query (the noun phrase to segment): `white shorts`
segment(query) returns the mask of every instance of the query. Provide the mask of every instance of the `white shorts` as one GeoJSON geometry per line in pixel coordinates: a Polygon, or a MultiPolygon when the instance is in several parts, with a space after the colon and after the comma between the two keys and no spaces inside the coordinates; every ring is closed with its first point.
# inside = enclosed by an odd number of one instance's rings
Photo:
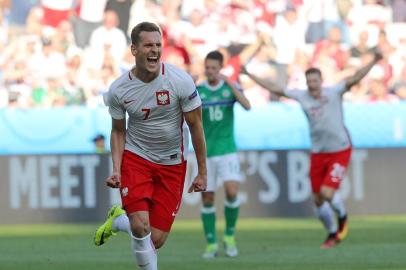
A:
{"type": "Polygon", "coordinates": [[[240,172],[240,162],[239,157],[237,153],[229,154],[207,158],[207,187],[206,191],[216,191],[217,187],[221,185],[224,182],[228,181],[232,181],[241,182],[242,178],[240,172]]]}

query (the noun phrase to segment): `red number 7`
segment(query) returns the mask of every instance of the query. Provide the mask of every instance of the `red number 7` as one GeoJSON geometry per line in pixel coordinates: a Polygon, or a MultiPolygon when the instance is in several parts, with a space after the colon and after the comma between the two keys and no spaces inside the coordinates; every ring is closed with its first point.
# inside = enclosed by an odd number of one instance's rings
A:
{"type": "Polygon", "coordinates": [[[150,109],[143,108],[142,111],[145,112],[145,115],[143,120],[147,120],[148,117],[150,113],[150,109]]]}

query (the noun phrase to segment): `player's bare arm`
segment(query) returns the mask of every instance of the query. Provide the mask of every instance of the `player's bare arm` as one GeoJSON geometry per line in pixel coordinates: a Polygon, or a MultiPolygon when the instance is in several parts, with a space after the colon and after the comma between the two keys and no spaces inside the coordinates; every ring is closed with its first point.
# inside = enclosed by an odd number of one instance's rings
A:
{"type": "Polygon", "coordinates": [[[257,53],[265,42],[265,41],[267,38],[264,33],[259,33],[258,37],[255,42],[245,47],[241,53],[240,52],[239,56],[241,63],[246,63],[257,53]]]}
{"type": "Polygon", "coordinates": [[[245,74],[251,79],[259,85],[272,93],[280,97],[281,96],[285,96],[284,92],[282,87],[275,83],[270,80],[267,80],[259,77],[253,74],[248,72],[245,67],[246,66],[242,66],[241,69],[241,73],[245,74]]]}
{"type": "Polygon", "coordinates": [[[238,103],[239,102],[245,110],[250,110],[251,108],[250,102],[249,101],[243,93],[237,89],[235,85],[228,77],[223,75],[224,74],[219,74],[219,79],[222,80],[231,88],[234,95],[238,103]]]}
{"type": "Polygon", "coordinates": [[[202,124],[202,115],[201,106],[189,112],[185,112],[184,116],[190,130],[192,141],[196,156],[198,167],[198,173],[191,185],[188,192],[198,192],[205,191],[207,186],[207,178],[206,155],[206,146],[205,141],[202,124]]]}
{"type": "Polygon", "coordinates": [[[109,187],[116,188],[120,188],[121,174],[120,168],[121,170],[122,156],[124,151],[125,141],[126,126],[126,122],[125,118],[118,120],[112,118],[112,124],[111,137],[110,141],[112,158],[113,164],[113,174],[106,179],[106,183],[109,187]]]}
{"type": "Polygon", "coordinates": [[[358,83],[365,77],[375,64],[379,62],[383,57],[381,51],[375,49],[373,59],[366,65],[358,70],[355,74],[346,80],[346,90],[349,90],[350,88],[358,83]]]}

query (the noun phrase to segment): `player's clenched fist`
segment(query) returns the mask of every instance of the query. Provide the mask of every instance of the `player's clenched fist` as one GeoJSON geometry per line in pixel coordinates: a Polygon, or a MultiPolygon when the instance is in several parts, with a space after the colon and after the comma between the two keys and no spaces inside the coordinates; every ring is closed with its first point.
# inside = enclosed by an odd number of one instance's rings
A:
{"type": "Polygon", "coordinates": [[[205,175],[197,175],[191,185],[188,190],[188,193],[195,192],[201,192],[206,190],[207,186],[207,176],[205,175]]]}
{"type": "Polygon", "coordinates": [[[114,173],[106,179],[106,185],[112,188],[119,188],[121,183],[121,178],[120,174],[116,173],[114,173]]]}

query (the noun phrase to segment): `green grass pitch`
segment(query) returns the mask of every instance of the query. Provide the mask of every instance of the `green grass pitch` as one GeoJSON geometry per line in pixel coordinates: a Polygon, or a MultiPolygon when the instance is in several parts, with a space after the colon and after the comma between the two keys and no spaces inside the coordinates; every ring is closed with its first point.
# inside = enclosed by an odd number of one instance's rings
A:
{"type": "MultiPolygon", "coordinates": [[[[406,216],[376,216],[372,217],[351,217],[350,222],[350,230],[348,238],[340,245],[330,250],[320,250],[319,246],[325,235],[317,219],[240,219],[237,230],[237,241],[241,255],[237,258],[226,258],[222,252],[217,259],[207,261],[200,258],[204,245],[200,222],[196,220],[190,221],[177,221],[166,244],[159,252],[159,270],[283,270],[309,270],[396,269],[406,269],[406,216]]],[[[113,238],[103,246],[97,247],[92,243],[93,232],[97,225],[70,224],[66,225],[0,225],[0,270],[102,270],[112,270],[137,269],[130,251],[129,237],[123,233],[113,238]]],[[[220,223],[218,230],[221,240],[222,220],[220,223]]]]}

